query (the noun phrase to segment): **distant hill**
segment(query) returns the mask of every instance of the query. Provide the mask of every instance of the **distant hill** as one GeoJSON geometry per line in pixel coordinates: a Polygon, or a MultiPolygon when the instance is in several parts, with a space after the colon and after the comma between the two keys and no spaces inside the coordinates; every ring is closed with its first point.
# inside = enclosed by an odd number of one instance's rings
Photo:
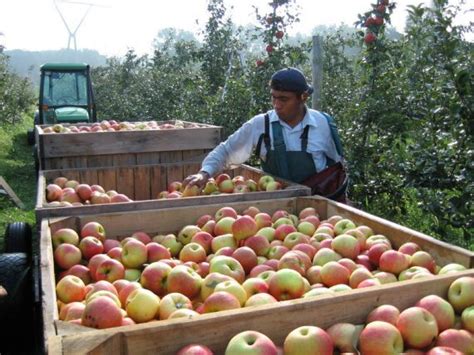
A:
{"type": "Polygon", "coordinates": [[[34,85],[39,84],[39,67],[46,62],[83,62],[95,67],[102,66],[106,64],[107,57],[94,50],[81,50],[77,51],[64,49],[63,50],[39,51],[8,50],[4,52],[9,58],[9,64],[12,71],[21,76],[29,78],[34,85]]]}

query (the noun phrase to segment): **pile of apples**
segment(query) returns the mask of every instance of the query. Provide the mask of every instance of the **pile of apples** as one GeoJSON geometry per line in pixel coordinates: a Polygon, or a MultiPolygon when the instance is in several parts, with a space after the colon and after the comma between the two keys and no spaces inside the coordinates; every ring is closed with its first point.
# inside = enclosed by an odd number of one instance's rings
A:
{"type": "Polygon", "coordinates": [[[103,120],[100,122],[95,122],[89,125],[84,124],[82,125],[67,125],[57,124],[43,128],[43,133],[76,133],[99,132],[131,131],[140,130],[166,130],[171,129],[194,128],[206,126],[198,123],[185,122],[178,120],[174,121],[174,123],[160,123],[155,120],[139,122],[126,122],[128,121],[119,122],[115,120],[103,120]]]}
{"type": "Polygon", "coordinates": [[[75,180],[70,180],[65,177],[57,177],[52,183],[47,185],[45,193],[46,197],[46,202],[42,206],[49,207],[64,207],[88,205],[93,204],[131,202],[133,201],[129,197],[114,190],[105,191],[103,187],[99,185],[90,185],[85,183],[81,183],[75,180]]]}
{"type": "MultiPolygon", "coordinates": [[[[474,277],[462,277],[455,280],[449,287],[446,299],[436,295],[429,295],[422,298],[413,306],[401,311],[397,307],[387,304],[376,307],[368,314],[365,324],[337,323],[325,330],[319,327],[310,325],[298,327],[290,332],[286,337],[282,347],[277,346],[268,336],[259,332],[250,330],[238,333],[228,343],[225,351],[225,355],[266,354],[307,354],[330,355],[338,353],[369,355],[390,354],[451,355],[474,354],[474,277]]],[[[191,344],[178,351],[178,355],[189,355],[193,354],[212,355],[213,353],[207,346],[200,344],[191,344]]]]}
{"type": "Polygon", "coordinates": [[[281,208],[271,213],[262,212],[253,205],[238,213],[232,206],[223,206],[212,215],[201,215],[194,224],[185,225],[177,232],[152,236],[140,230],[121,240],[107,239],[104,227],[97,222],[89,222],[78,231],[67,228],[60,229],[51,234],[58,277],[56,291],[59,302],[60,319],[90,327],[103,328],[180,317],[195,317],[200,314],[278,302],[291,299],[315,297],[358,288],[464,270],[464,266],[454,263],[439,267],[429,253],[422,251],[418,245],[412,242],[405,243],[396,251],[387,237],[373,232],[368,226],[357,226],[349,219],[335,215],[322,222],[313,207],[303,208],[297,216],[281,208]]]}
{"type": "Polygon", "coordinates": [[[216,195],[228,193],[244,193],[260,191],[275,191],[283,189],[283,185],[278,181],[276,181],[271,175],[262,175],[257,182],[252,179],[247,179],[241,175],[235,176],[232,178],[226,173],[221,173],[214,178],[210,178],[202,189],[195,185],[191,186],[187,185],[183,188],[183,183],[179,181],[172,182],[168,185],[168,189],[159,193],[157,199],[165,199],[206,195],[216,195]]]}

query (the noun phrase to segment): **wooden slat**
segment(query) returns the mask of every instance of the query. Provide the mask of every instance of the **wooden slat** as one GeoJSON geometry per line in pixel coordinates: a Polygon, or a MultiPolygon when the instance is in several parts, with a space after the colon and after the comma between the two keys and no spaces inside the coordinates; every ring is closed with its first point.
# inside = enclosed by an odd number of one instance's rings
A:
{"type": "Polygon", "coordinates": [[[73,134],[40,134],[39,138],[43,147],[42,156],[46,158],[55,157],[103,155],[110,154],[155,152],[160,151],[169,151],[203,149],[212,149],[221,141],[221,127],[203,127],[201,128],[158,130],[130,131],[104,132],[73,134]]]}
{"type": "Polygon", "coordinates": [[[117,154],[113,156],[113,165],[116,166],[129,166],[136,165],[137,163],[136,154],[117,154]]]}
{"type": "Polygon", "coordinates": [[[412,280],[397,284],[390,284],[338,293],[334,296],[326,295],[315,298],[293,300],[278,303],[201,315],[192,320],[182,319],[169,320],[131,326],[125,330],[111,328],[90,336],[70,336],[62,338],[64,352],[73,354],[79,351],[96,354],[115,353],[119,352],[138,354],[158,353],[163,355],[176,354],[179,349],[188,344],[197,343],[207,345],[215,354],[223,354],[228,343],[233,336],[245,330],[254,330],[265,334],[272,339],[275,344],[282,346],[285,338],[292,330],[305,325],[313,325],[325,329],[334,324],[341,322],[356,324],[364,324],[368,314],[379,305],[386,304],[393,305],[402,310],[412,306],[422,297],[433,294],[445,297],[450,284],[461,276],[474,276],[474,270],[453,274],[428,279],[412,280]],[[97,345],[99,338],[106,339],[103,343],[97,345]],[[124,338],[110,342],[114,336],[124,338]]]}
{"type": "Polygon", "coordinates": [[[106,191],[111,190],[117,190],[117,179],[116,177],[117,173],[116,168],[104,168],[106,169],[101,169],[97,171],[98,179],[98,184],[102,186],[106,191]]]}
{"type": "Polygon", "coordinates": [[[127,167],[117,168],[117,190],[118,192],[126,195],[130,198],[135,199],[134,192],[135,194],[134,183],[134,174],[133,169],[127,167]]]}
{"type": "Polygon", "coordinates": [[[42,295],[43,325],[44,339],[46,343],[45,349],[48,349],[48,339],[56,335],[56,330],[54,324],[54,320],[58,319],[58,314],[55,287],[54,262],[51,238],[51,232],[47,220],[43,220],[39,223],[41,224],[40,245],[40,269],[42,284],[42,295]]]}
{"type": "Polygon", "coordinates": [[[151,181],[150,177],[151,173],[151,168],[146,166],[138,166],[133,169],[134,171],[134,200],[147,200],[151,199],[151,181]]]}

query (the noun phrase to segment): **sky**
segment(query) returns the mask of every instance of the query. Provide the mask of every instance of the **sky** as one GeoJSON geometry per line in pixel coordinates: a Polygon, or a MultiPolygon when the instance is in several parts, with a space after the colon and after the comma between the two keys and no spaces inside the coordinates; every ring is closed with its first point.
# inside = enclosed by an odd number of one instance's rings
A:
{"type": "MultiPolygon", "coordinates": [[[[107,56],[122,56],[131,48],[140,54],[151,53],[153,40],[161,29],[169,27],[190,31],[196,34],[203,29],[208,18],[207,7],[207,0],[56,0],[57,5],[71,31],[75,31],[83,18],[76,34],[77,49],[94,49],[107,56]]],[[[69,35],[53,0],[0,0],[0,39],[0,45],[5,46],[7,50],[19,49],[32,51],[45,50],[56,50],[67,48],[69,35]]],[[[357,15],[369,10],[370,4],[376,0],[295,0],[299,7],[300,21],[290,29],[290,34],[300,33],[309,35],[314,27],[320,25],[337,25],[343,23],[351,25],[357,20],[357,15]]],[[[268,0],[223,0],[234,23],[241,25],[256,23],[255,14],[252,4],[265,13],[269,11],[268,0]]],[[[406,15],[406,5],[421,4],[422,0],[398,0],[392,19],[392,24],[398,31],[403,32],[406,15]]],[[[467,0],[467,6],[474,8],[474,0],[467,0]]],[[[464,22],[468,16],[474,17],[472,13],[465,15],[464,22]]]]}

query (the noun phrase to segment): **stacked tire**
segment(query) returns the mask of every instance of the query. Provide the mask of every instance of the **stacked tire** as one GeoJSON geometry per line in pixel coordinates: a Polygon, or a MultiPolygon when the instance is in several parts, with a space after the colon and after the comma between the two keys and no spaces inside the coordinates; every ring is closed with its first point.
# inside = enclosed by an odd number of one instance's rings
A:
{"type": "Polygon", "coordinates": [[[41,352],[37,345],[39,335],[35,332],[38,313],[35,306],[35,299],[33,271],[34,259],[32,249],[32,233],[31,228],[28,224],[21,222],[16,222],[8,225],[5,232],[4,253],[0,254],[0,284],[7,292],[6,296],[0,298],[0,324],[4,325],[2,332],[3,341],[0,342],[0,353],[5,354],[22,352],[34,353],[41,352]]]}

